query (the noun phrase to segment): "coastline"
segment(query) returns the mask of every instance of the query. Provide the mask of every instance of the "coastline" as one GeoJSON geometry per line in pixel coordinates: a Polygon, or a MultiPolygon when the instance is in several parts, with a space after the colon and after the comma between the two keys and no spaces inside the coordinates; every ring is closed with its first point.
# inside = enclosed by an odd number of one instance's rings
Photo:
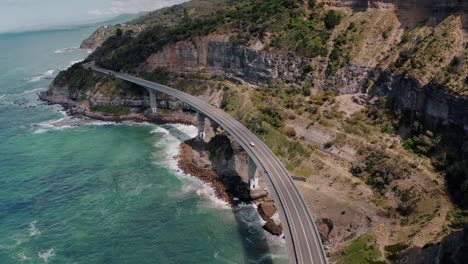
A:
{"type": "MultiPolygon", "coordinates": [[[[266,191],[262,191],[255,193],[248,191],[248,185],[243,182],[239,175],[230,175],[231,180],[224,181],[208,156],[205,143],[192,138],[181,143],[178,147],[178,154],[174,156],[177,162],[178,169],[190,176],[198,179],[213,189],[215,197],[226,203],[227,206],[234,209],[244,205],[253,205],[262,221],[263,229],[273,236],[279,237],[283,236],[281,224],[273,201],[266,191]]],[[[191,113],[172,111],[168,111],[161,115],[154,116],[149,109],[140,112],[132,113],[125,115],[109,115],[92,111],[85,105],[71,99],[64,95],[50,94],[47,90],[38,94],[40,100],[45,102],[50,105],[59,105],[63,107],[66,114],[75,118],[85,118],[102,121],[119,123],[126,121],[131,121],[137,123],[150,123],[158,125],[171,124],[196,125],[195,116],[191,113]]]]}
{"type": "Polygon", "coordinates": [[[132,121],[138,123],[148,122],[159,125],[166,124],[176,124],[195,125],[195,120],[193,116],[187,113],[170,111],[171,114],[153,116],[149,111],[150,110],[138,113],[132,113],[125,115],[109,115],[91,111],[83,104],[74,101],[63,95],[49,95],[47,90],[38,94],[40,100],[50,105],[61,105],[69,116],[80,118],[89,118],[102,121],[115,122],[132,121]]]}

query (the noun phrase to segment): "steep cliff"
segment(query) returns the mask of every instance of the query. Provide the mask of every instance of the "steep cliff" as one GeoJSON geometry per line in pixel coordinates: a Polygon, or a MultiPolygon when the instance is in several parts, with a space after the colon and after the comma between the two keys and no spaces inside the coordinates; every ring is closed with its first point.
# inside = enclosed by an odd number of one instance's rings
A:
{"type": "Polygon", "coordinates": [[[146,29],[155,26],[162,26],[166,27],[174,25],[188,19],[193,20],[201,17],[213,15],[225,9],[226,7],[226,0],[198,0],[196,1],[190,1],[181,4],[159,9],[122,24],[102,26],[98,29],[90,36],[83,41],[80,48],[94,50],[100,46],[110,37],[115,35],[118,28],[124,32],[130,32],[135,36],[146,29]]]}
{"type": "MultiPolygon", "coordinates": [[[[208,2],[196,0],[153,13],[128,24],[142,26],[141,32],[112,33],[112,29],[100,29],[90,39],[90,44],[96,45],[109,36],[88,59],[104,67],[133,74],[174,87],[202,98],[228,112],[259,136],[297,177],[310,177],[299,185],[317,218],[328,247],[335,252],[355,242],[367,241],[385,253],[384,246],[403,242],[420,247],[453,231],[447,216],[452,207],[449,199],[461,206],[468,204],[468,165],[467,161],[468,103],[466,5],[463,1],[306,1],[284,0],[258,1],[232,1],[210,0],[213,10],[201,4],[208,2]]],[[[94,75],[77,65],[60,74],[50,88],[45,99],[71,102],[93,111],[106,111],[111,114],[121,109],[108,110],[107,106],[125,106],[132,113],[149,113],[146,92],[107,77],[94,75]]],[[[218,174],[245,174],[245,158],[233,142],[217,145],[225,139],[211,142],[213,154],[212,164],[220,170],[218,174]]],[[[191,110],[187,106],[161,95],[158,101],[160,108],[191,110]]],[[[344,253],[338,253],[335,259],[341,259],[344,253]]]]}

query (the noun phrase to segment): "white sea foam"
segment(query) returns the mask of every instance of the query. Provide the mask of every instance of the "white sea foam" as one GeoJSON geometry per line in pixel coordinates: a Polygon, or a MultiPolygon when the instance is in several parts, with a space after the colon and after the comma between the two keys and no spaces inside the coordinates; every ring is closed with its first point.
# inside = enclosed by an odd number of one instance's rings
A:
{"type": "MultiPolygon", "coordinates": [[[[279,236],[275,236],[271,234],[262,228],[258,228],[266,224],[266,223],[258,213],[257,210],[257,205],[253,204],[241,204],[236,208],[234,209],[235,213],[238,217],[237,219],[247,226],[250,231],[248,232],[253,234],[256,233],[261,236],[266,238],[269,244],[273,246],[276,246],[281,248],[285,248],[286,244],[285,239],[283,239],[283,235],[279,236]]],[[[279,216],[273,216],[273,218],[278,217],[279,219],[279,216]]]]}
{"type": "Polygon", "coordinates": [[[253,204],[249,204],[241,203],[234,209],[235,213],[239,215],[239,220],[243,222],[245,224],[250,228],[255,226],[256,227],[259,225],[255,223],[260,223],[260,227],[267,223],[265,222],[257,212],[257,205],[253,204]]]}
{"type": "Polygon", "coordinates": [[[69,116],[64,109],[56,105],[55,111],[63,116],[62,118],[44,121],[39,123],[33,124],[34,130],[33,134],[39,134],[44,133],[50,131],[64,130],[65,129],[83,126],[98,126],[113,125],[136,126],[154,126],[153,124],[142,122],[144,123],[137,123],[130,121],[126,121],[118,123],[110,121],[103,121],[85,118],[76,118],[69,116]]]}
{"type": "Polygon", "coordinates": [[[33,126],[38,128],[34,131],[34,134],[38,134],[43,133],[48,131],[57,130],[62,130],[66,128],[73,127],[69,125],[55,125],[67,119],[66,118],[66,117],[56,120],[52,120],[46,121],[36,124],[33,126]]]}
{"type": "Polygon", "coordinates": [[[71,61],[69,64],[69,67],[73,66],[75,64],[83,61],[84,59],[80,60],[71,61]]]}
{"type": "Polygon", "coordinates": [[[160,133],[164,134],[169,135],[169,131],[168,130],[161,127],[158,127],[156,128],[150,132],[151,134],[160,133]]]}
{"type": "Polygon", "coordinates": [[[66,111],[63,110],[63,108],[59,108],[55,111],[60,114],[64,117],[57,119],[49,120],[39,123],[33,124],[34,130],[33,134],[39,134],[44,133],[50,131],[55,131],[62,130],[75,127],[84,126],[95,126],[114,125],[118,123],[113,122],[81,118],[73,118],[68,115],[66,111]]]}
{"type": "Polygon", "coordinates": [[[193,138],[197,136],[197,131],[198,131],[196,127],[191,125],[175,124],[171,125],[176,128],[178,130],[184,133],[190,137],[191,138],[193,138]]]}
{"type": "Polygon", "coordinates": [[[20,94],[29,94],[37,92],[46,90],[48,88],[36,88],[34,89],[25,91],[20,94]]]}
{"type": "Polygon", "coordinates": [[[34,134],[39,134],[51,131],[58,131],[70,128],[78,127],[83,126],[96,126],[113,125],[117,124],[113,122],[99,121],[87,119],[76,119],[78,118],[71,119],[69,116],[55,120],[46,121],[32,125],[37,128],[34,130],[34,134]]]}
{"type": "MultiPolygon", "coordinates": [[[[214,188],[209,184],[200,181],[201,187],[195,192],[201,197],[203,197],[211,201],[211,203],[207,204],[210,208],[212,208],[229,209],[230,207],[229,203],[226,202],[218,197],[214,188]]],[[[198,177],[197,180],[199,180],[198,177]]]]}
{"type": "Polygon", "coordinates": [[[37,228],[36,223],[37,225],[37,221],[32,221],[34,222],[31,222],[29,226],[29,230],[30,234],[28,235],[33,236],[40,235],[41,233],[41,231],[37,228]]]}
{"type": "MultiPolygon", "coordinates": [[[[163,150],[158,152],[163,155],[154,154],[156,159],[155,163],[161,166],[165,166],[173,171],[175,174],[185,185],[176,193],[170,194],[177,198],[182,198],[189,194],[194,193],[206,200],[211,202],[203,205],[212,207],[225,209],[229,208],[228,203],[218,198],[215,190],[211,185],[206,183],[199,179],[181,171],[178,166],[177,156],[179,155],[179,146],[182,141],[170,133],[169,130],[160,126],[151,131],[151,133],[158,133],[162,135],[162,138],[154,145],[159,148],[163,148],[163,150]]],[[[197,135],[197,128],[194,126],[178,124],[169,125],[175,128],[189,137],[192,138],[197,135]]]]}
{"type": "Polygon", "coordinates": [[[23,262],[27,260],[29,260],[29,259],[25,254],[24,252],[20,252],[22,253],[18,253],[18,255],[17,255],[20,261],[23,262]]]}
{"type": "Polygon", "coordinates": [[[58,72],[57,70],[53,69],[45,72],[41,75],[34,76],[26,78],[25,77],[25,81],[30,82],[37,82],[41,80],[48,79],[53,79],[56,75],[58,72]]]}
{"type": "Polygon", "coordinates": [[[87,49],[82,49],[78,47],[67,47],[69,48],[65,48],[59,49],[54,51],[54,53],[58,54],[62,53],[73,52],[88,52],[91,50],[87,49]]]}
{"type": "Polygon", "coordinates": [[[54,248],[52,248],[45,251],[39,252],[38,253],[38,257],[44,260],[44,262],[48,262],[49,258],[53,257],[54,255],[55,257],[55,252],[54,248]]]}

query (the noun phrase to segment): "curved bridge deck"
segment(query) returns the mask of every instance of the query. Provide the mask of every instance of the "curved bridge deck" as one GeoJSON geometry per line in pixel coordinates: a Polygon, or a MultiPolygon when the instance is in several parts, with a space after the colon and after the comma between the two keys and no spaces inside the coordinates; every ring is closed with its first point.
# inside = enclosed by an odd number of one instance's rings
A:
{"type": "Polygon", "coordinates": [[[265,174],[270,192],[274,200],[280,216],[288,248],[290,263],[301,263],[305,264],[322,263],[328,263],[324,252],[319,234],[313,220],[313,218],[304,201],[302,196],[285,167],[268,147],[254,134],[231,116],[220,109],[196,97],[172,88],[125,74],[115,72],[90,65],[85,67],[87,67],[97,72],[105,74],[111,74],[118,78],[174,97],[190,105],[195,109],[218,124],[231,134],[240,144],[257,165],[258,169],[262,170],[265,174]],[[250,144],[254,142],[254,147],[250,144]]]}

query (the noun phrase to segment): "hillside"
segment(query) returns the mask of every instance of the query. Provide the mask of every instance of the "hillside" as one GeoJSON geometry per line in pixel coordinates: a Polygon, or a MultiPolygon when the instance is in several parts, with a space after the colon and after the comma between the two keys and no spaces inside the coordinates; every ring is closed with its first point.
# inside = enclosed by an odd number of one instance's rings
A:
{"type": "Polygon", "coordinates": [[[117,29],[120,29],[124,32],[131,32],[131,34],[136,34],[154,26],[170,27],[182,22],[189,17],[192,19],[210,16],[215,16],[219,13],[225,11],[227,1],[213,0],[199,0],[197,1],[192,1],[160,9],[154,11],[131,20],[124,24],[119,24],[112,26],[102,26],[82,43],[81,48],[88,49],[95,49],[100,46],[105,41],[116,33],[117,29]]]}
{"type": "MultiPolygon", "coordinates": [[[[331,258],[339,262],[397,261],[400,257],[442,259],[430,245],[446,237],[463,238],[449,235],[452,231],[461,230],[468,221],[468,162],[467,156],[468,112],[468,79],[467,6],[462,0],[442,1],[423,0],[403,1],[307,1],[285,0],[256,1],[195,0],[183,4],[155,11],[123,25],[98,29],[84,44],[88,48],[96,48],[87,60],[105,68],[127,72],[174,87],[198,96],[230,113],[260,137],[275,153],[294,175],[308,178],[298,184],[313,212],[331,258]]],[[[77,64],[58,75],[45,96],[47,100],[69,105],[72,109],[113,116],[131,113],[148,117],[149,113],[145,91],[109,77],[96,76],[77,64]]],[[[437,247],[452,259],[461,257],[447,239],[437,247]]],[[[160,108],[190,110],[166,97],[160,97],[160,108]]]]}

